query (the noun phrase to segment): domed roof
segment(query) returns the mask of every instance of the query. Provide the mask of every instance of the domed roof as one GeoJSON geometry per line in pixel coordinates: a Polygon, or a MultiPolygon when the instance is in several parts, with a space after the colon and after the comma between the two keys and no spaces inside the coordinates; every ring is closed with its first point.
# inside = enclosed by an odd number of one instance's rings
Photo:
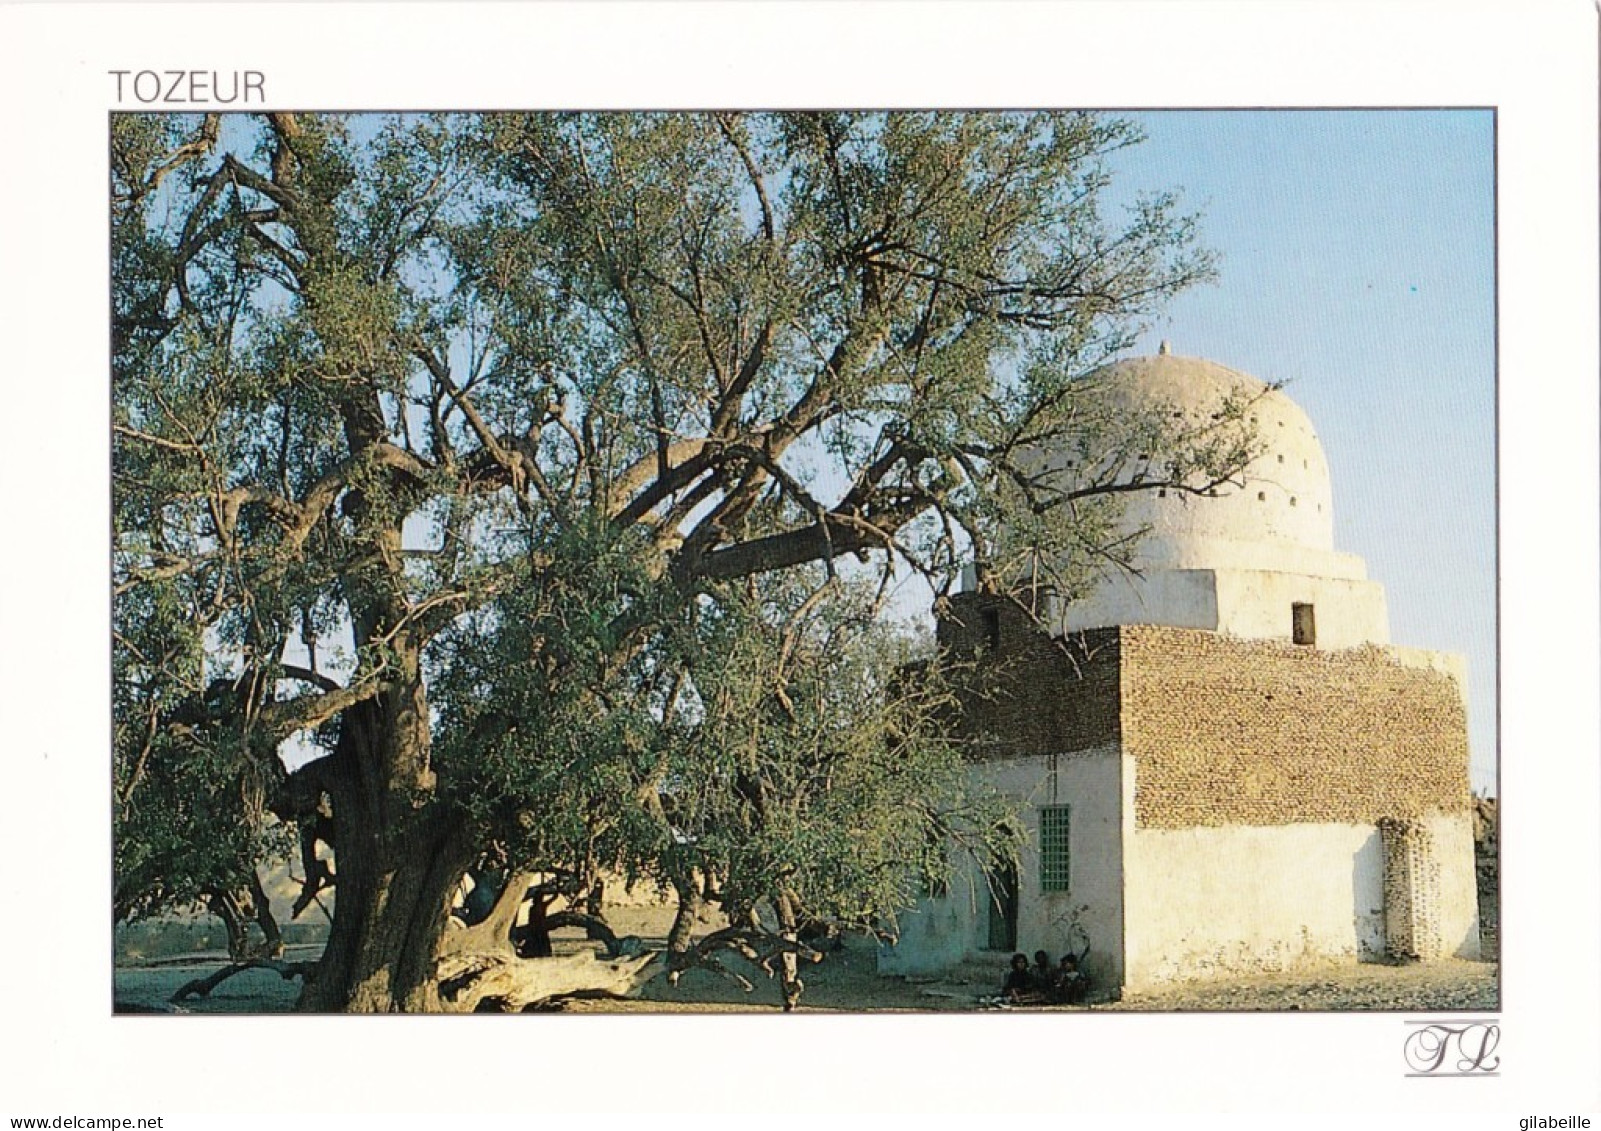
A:
{"type": "MultiPolygon", "coordinates": [[[[1208,486],[1204,493],[1170,488],[1127,493],[1121,527],[1128,532],[1145,531],[1135,555],[1137,566],[1172,569],[1242,568],[1298,572],[1323,572],[1312,563],[1333,551],[1332,502],[1328,465],[1311,420],[1285,393],[1257,379],[1214,362],[1168,354],[1164,353],[1114,362],[1085,378],[1087,418],[1095,421],[1078,443],[1070,438],[1047,457],[1047,466],[1076,484],[1109,473],[1119,483],[1161,478],[1182,451],[1233,435],[1254,435],[1255,457],[1233,481],[1208,486]],[[1139,451],[1124,448],[1120,459],[1109,462],[1104,452],[1121,427],[1139,451]]],[[[1198,476],[1190,475],[1188,485],[1200,486],[1198,476]]]]}

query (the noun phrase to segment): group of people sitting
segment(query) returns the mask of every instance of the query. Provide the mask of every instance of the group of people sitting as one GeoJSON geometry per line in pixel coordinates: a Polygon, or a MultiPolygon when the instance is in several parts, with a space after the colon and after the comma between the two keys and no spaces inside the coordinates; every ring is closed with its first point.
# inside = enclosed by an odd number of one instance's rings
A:
{"type": "Polygon", "coordinates": [[[1002,997],[1008,1004],[1084,1004],[1088,986],[1087,978],[1079,968],[1079,957],[1071,953],[1063,955],[1059,965],[1052,966],[1047,951],[1036,951],[1032,967],[1025,954],[1019,953],[1012,956],[1010,969],[1002,991],[1002,997]]]}

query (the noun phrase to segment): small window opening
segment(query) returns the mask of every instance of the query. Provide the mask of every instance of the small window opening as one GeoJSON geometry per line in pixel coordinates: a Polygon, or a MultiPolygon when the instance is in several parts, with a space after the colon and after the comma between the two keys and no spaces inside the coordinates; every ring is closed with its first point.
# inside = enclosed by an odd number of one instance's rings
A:
{"type": "Polygon", "coordinates": [[[1293,642],[1298,645],[1315,646],[1316,640],[1314,606],[1310,603],[1292,603],[1292,634],[1293,642]]]}
{"type": "Polygon", "coordinates": [[[1277,455],[1277,462],[1281,464],[1285,463],[1285,458],[1282,453],[1277,455]]]}
{"type": "Polygon", "coordinates": [[[1167,489],[1159,489],[1158,493],[1158,497],[1163,498],[1167,496],[1167,489]]]}
{"type": "Polygon", "coordinates": [[[1266,495],[1265,491],[1258,491],[1257,497],[1259,501],[1266,501],[1266,495]]]}
{"type": "Polygon", "coordinates": [[[1290,499],[1290,505],[1293,507],[1297,505],[1297,498],[1292,496],[1290,499]]]}

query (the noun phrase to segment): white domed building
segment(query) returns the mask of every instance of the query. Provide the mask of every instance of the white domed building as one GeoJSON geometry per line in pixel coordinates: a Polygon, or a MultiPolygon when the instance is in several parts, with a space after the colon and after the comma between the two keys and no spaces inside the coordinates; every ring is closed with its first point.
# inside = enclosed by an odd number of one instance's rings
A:
{"type": "Polygon", "coordinates": [[[1172,356],[1162,354],[1115,363],[1086,379],[1093,420],[1130,422],[1135,445],[1110,457],[1104,429],[1040,456],[1050,481],[1063,489],[1173,480],[1173,459],[1232,430],[1251,439],[1245,474],[1213,481],[1186,468],[1183,486],[1128,491],[1114,535],[1135,538],[1127,570],[1112,570],[1078,599],[1047,608],[1042,629],[1007,600],[972,591],[955,597],[937,632],[946,654],[976,658],[993,678],[965,693],[963,721],[976,773],[1013,799],[1028,842],[1016,869],[960,861],[957,880],[901,919],[899,941],[879,953],[883,973],[927,973],[1016,951],[1089,951],[1084,964],[1102,991],[1137,990],[1176,980],[1286,969],[1315,960],[1478,957],[1478,930],[1462,658],[1390,646],[1384,593],[1357,556],[1336,551],[1328,463],[1310,418],[1282,391],[1210,361],[1172,356]]]}
{"type": "MultiPolygon", "coordinates": [[[[1122,525],[1127,531],[1143,531],[1131,562],[1141,576],[1117,574],[1106,579],[1093,596],[1066,608],[1062,628],[1072,630],[1120,624],[1165,624],[1267,639],[1293,636],[1292,608],[1306,605],[1299,631],[1331,649],[1389,642],[1383,588],[1368,580],[1361,558],[1335,551],[1329,467],[1310,419],[1286,394],[1250,377],[1208,361],[1164,354],[1112,364],[1091,380],[1107,413],[1171,415],[1187,437],[1208,426],[1226,403],[1254,430],[1259,450],[1240,483],[1217,486],[1202,494],[1156,489],[1128,495],[1122,525]]],[[[1083,467],[1075,452],[1054,452],[1045,462],[1069,488],[1099,469],[1083,467]]],[[[1147,472],[1137,454],[1126,471],[1135,477],[1147,472]]]]}

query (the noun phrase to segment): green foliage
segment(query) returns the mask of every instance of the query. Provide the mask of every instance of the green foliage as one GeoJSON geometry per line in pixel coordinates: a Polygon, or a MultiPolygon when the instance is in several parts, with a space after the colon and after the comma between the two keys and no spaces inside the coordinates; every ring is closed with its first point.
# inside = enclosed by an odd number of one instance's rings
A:
{"type": "Polygon", "coordinates": [[[912,639],[876,618],[870,594],[839,582],[811,590],[795,576],[701,609],[698,654],[687,664],[693,697],[672,719],[675,756],[662,806],[696,871],[718,877],[728,906],[751,907],[779,892],[789,893],[811,918],[892,932],[896,918],[933,881],[945,879],[949,842],[997,850],[1006,810],[998,798],[977,792],[967,779],[960,751],[947,736],[953,705],[929,656],[914,657],[912,639]]]}
{"type": "Polygon", "coordinates": [[[879,620],[869,587],[828,580],[820,569],[801,570],[697,595],[676,594],[651,578],[642,549],[597,530],[544,546],[543,565],[489,609],[443,633],[436,644],[433,691],[442,708],[436,762],[497,852],[513,864],[593,869],[670,886],[692,876],[713,877],[727,907],[753,909],[780,892],[790,893],[812,917],[885,931],[931,880],[943,879],[951,841],[986,850],[1001,848],[1005,810],[996,798],[974,792],[947,732],[952,706],[937,669],[906,633],[879,620]],[[649,624],[648,643],[630,648],[625,638],[649,624]]]}
{"type": "MultiPolygon", "coordinates": [[[[799,113],[113,118],[114,523],[118,910],[190,897],[254,861],[272,835],[262,801],[284,774],[273,752],[292,733],[335,734],[359,705],[374,736],[349,772],[390,822],[437,816],[498,858],[585,878],[604,867],[679,885],[699,875],[742,911],[781,895],[811,915],[886,929],[919,887],[937,879],[951,839],[1005,850],[997,807],[967,788],[937,672],[882,623],[877,593],[897,569],[918,571],[940,592],[975,559],[1002,585],[1029,578],[1018,562],[1048,562],[1065,589],[1125,552],[1106,543],[1117,496],[1097,490],[1070,498],[1039,473],[1039,452],[1084,429],[1081,376],[1120,349],[1167,298],[1211,273],[1189,217],[1163,197],[1114,222],[1099,202],[1107,156],[1138,139],[1129,124],[1090,113],[799,113]]],[[[1188,487],[1229,472],[1238,450],[1106,420],[1093,441],[1110,462],[1157,441],[1174,453],[1165,481],[1188,487]]]]}

